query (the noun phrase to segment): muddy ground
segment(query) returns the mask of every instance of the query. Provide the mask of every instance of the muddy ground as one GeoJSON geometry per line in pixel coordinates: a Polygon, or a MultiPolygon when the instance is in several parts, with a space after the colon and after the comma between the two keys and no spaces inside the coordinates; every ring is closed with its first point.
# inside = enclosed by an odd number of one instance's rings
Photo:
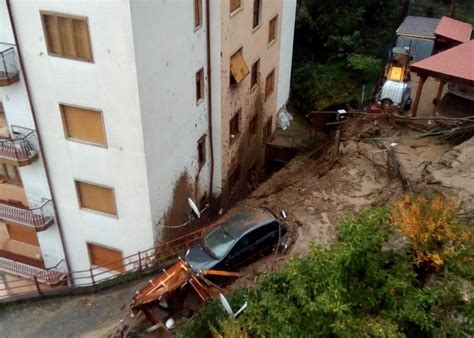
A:
{"type": "MultiPolygon", "coordinates": [[[[255,282],[264,272],[280,270],[290,258],[306,254],[311,243],[318,245],[329,245],[336,241],[335,226],[342,217],[366,207],[392,203],[410,188],[389,170],[387,155],[382,146],[397,142],[397,155],[414,188],[421,190],[430,189],[441,190],[461,200],[464,210],[469,214],[474,195],[474,139],[455,148],[432,137],[420,137],[420,132],[397,126],[382,120],[375,122],[372,117],[363,116],[344,123],[339,156],[335,156],[332,144],[317,158],[311,151],[295,158],[229,211],[229,215],[248,208],[264,205],[276,211],[285,210],[292,243],[286,255],[271,255],[242,270],[243,276],[230,287],[253,286],[255,282]]],[[[0,337],[107,337],[120,319],[134,292],[145,281],[135,281],[128,285],[94,295],[47,300],[0,309],[0,337]]]]}

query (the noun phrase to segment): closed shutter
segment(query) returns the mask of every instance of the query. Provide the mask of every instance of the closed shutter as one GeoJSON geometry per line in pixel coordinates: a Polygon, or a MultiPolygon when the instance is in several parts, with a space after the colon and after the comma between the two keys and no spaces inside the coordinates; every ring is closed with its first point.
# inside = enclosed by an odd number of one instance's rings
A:
{"type": "Polygon", "coordinates": [[[97,185],[78,181],[76,181],[77,192],[78,194],[80,206],[83,208],[94,210],[105,213],[113,215],[117,215],[114,192],[112,188],[97,185]]]}
{"type": "Polygon", "coordinates": [[[37,235],[35,230],[23,226],[10,224],[7,224],[8,233],[11,240],[15,240],[21,242],[35,246],[39,246],[37,235]]]}
{"type": "Polygon", "coordinates": [[[91,61],[92,59],[92,53],[89,36],[88,24],[86,20],[79,20],[75,19],[74,22],[75,35],[76,39],[78,56],[91,61]]]}
{"type": "Polygon", "coordinates": [[[241,0],[229,0],[230,2],[230,11],[231,13],[237,9],[241,6],[241,0]]]}
{"type": "Polygon", "coordinates": [[[92,265],[104,268],[121,272],[125,271],[123,263],[123,256],[121,251],[109,248],[94,244],[88,243],[88,248],[91,264],[92,265]]]}
{"type": "Polygon", "coordinates": [[[67,138],[84,141],[101,145],[106,145],[106,140],[101,111],[94,110],[76,107],[65,105],[61,105],[61,108],[65,131],[67,138]]]}
{"type": "Polygon", "coordinates": [[[268,43],[270,43],[276,39],[276,31],[277,17],[276,17],[272,19],[269,24],[269,32],[268,43]]]}
{"type": "Polygon", "coordinates": [[[77,55],[75,39],[74,27],[72,18],[64,17],[58,17],[61,37],[63,47],[64,55],[70,57],[74,57],[77,55]]]}
{"type": "Polygon", "coordinates": [[[43,15],[43,26],[44,24],[45,37],[48,49],[52,53],[57,54],[61,54],[63,53],[61,37],[59,26],[58,17],[50,15],[43,15]]]}

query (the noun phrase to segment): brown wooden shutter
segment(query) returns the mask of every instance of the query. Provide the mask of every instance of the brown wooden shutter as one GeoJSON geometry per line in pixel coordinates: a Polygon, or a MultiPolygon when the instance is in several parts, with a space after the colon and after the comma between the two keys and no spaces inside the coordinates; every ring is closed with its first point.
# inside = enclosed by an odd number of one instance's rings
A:
{"type": "Polygon", "coordinates": [[[24,226],[11,224],[6,224],[7,226],[8,231],[10,239],[14,240],[35,246],[39,247],[39,243],[35,229],[31,229],[24,226]]]}
{"type": "Polygon", "coordinates": [[[230,11],[231,13],[237,9],[241,6],[241,1],[239,0],[230,0],[230,11]]]}
{"type": "Polygon", "coordinates": [[[268,43],[270,43],[276,39],[276,31],[277,17],[276,17],[272,19],[269,24],[269,32],[268,43]]]}
{"type": "Polygon", "coordinates": [[[80,19],[74,19],[74,24],[75,34],[77,46],[77,51],[78,57],[86,59],[92,61],[92,54],[89,35],[88,24],[87,20],[83,19],[79,20],[80,19]]]}
{"type": "Polygon", "coordinates": [[[83,208],[94,210],[113,215],[117,215],[116,205],[115,200],[114,192],[112,188],[97,185],[78,181],[76,181],[77,192],[78,194],[80,205],[83,208]]]}
{"type": "Polygon", "coordinates": [[[202,17],[201,12],[202,12],[201,8],[202,4],[202,0],[194,0],[194,11],[195,27],[199,27],[201,25],[202,21],[202,17]]]}
{"type": "Polygon", "coordinates": [[[244,59],[240,50],[233,55],[232,56],[230,60],[230,68],[232,75],[237,83],[240,83],[245,77],[249,72],[249,69],[244,59]]]}
{"type": "Polygon", "coordinates": [[[46,43],[48,48],[49,52],[56,54],[63,54],[63,51],[60,31],[58,17],[53,15],[42,14],[42,16],[46,43]]]}
{"type": "Polygon", "coordinates": [[[121,251],[101,246],[94,244],[89,243],[87,244],[90,257],[91,265],[93,265],[104,268],[121,272],[125,271],[123,263],[123,256],[121,251]]]}
{"type": "Polygon", "coordinates": [[[61,105],[61,108],[66,136],[68,138],[94,143],[95,144],[106,145],[106,140],[102,118],[102,112],[100,111],[76,107],[65,105],[61,105]]]}
{"type": "Polygon", "coordinates": [[[72,18],[64,17],[58,17],[59,25],[64,55],[68,57],[75,57],[77,56],[74,27],[72,18]]]}

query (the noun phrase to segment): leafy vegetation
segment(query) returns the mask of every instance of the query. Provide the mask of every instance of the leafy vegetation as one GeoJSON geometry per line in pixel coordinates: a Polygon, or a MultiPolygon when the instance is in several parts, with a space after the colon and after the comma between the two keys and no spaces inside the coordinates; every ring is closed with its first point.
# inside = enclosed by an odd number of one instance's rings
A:
{"type": "Polygon", "coordinates": [[[339,242],[330,248],[312,247],[306,257],[291,260],[281,273],[270,273],[261,280],[255,289],[239,291],[229,296],[232,306],[236,308],[247,300],[249,305],[242,315],[235,319],[228,318],[219,302],[212,303],[193,319],[185,322],[179,330],[178,337],[304,337],[327,336],[352,337],[366,336],[381,337],[419,337],[472,336],[474,332],[473,270],[474,253],[472,237],[464,237],[454,247],[450,241],[443,241],[443,245],[424,247],[429,242],[435,243],[439,236],[458,240],[450,235],[466,229],[454,213],[455,206],[440,197],[409,196],[392,210],[388,208],[378,208],[367,210],[340,223],[337,228],[339,242]],[[443,269],[438,270],[429,283],[421,283],[418,274],[418,252],[430,253],[432,261],[437,254],[443,261],[443,269]],[[428,232],[428,239],[420,244],[418,235],[410,237],[402,249],[390,249],[393,238],[400,237],[397,228],[409,234],[413,225],[419,229],[435,229],[428,232]],[[402,213],[404,202],[410,210],[402,213]],[[429,210],[433,210],[438,215],[428,215],[429,210]],[[446,256],[446,248],[451,248],[452,252],[446,256]],[[419,214],[415,206],[423,208],[419,214]]]}
{"type": "Polygon", "coordinates": [[[360,100],[363,85],[367,86],[366,97],[370,94],[371,89],[377,80],[382,65],[386,57],[386,51],[390,48],[396,29],[401,21],[407,2],[399,0],[379,0],[335,1],[331,7],[325,0],[300,0],[297,7],[295,33],[293,73],[293,92],[300,108],[304,111],[316,109],[322,109],[328,106],[347,104],[357,105],[360,100]]]}

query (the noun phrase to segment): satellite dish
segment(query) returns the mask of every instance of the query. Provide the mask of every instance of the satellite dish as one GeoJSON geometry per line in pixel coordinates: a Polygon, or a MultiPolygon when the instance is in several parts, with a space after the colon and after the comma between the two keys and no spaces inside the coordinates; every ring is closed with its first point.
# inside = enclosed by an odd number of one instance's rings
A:
{"type": "Polygon", "coordinates": [[[197,206],[191,198],[187,198],[188,203],[189,205],[192,209],[198,218],[200,218],[201,214],[198,207],[197,206]]]}
{"type": "Polygon", "coordinates": [[[234,313],[229,303],[225,297],[222,293],[219,293],[219,297],[222,304],[225,310],[228,314],[230,316],[235,318],[247,307],[248,303],[246,301],[244,304],[236,313],[234,313]]]}
{"type": "Polygon", "coordinates": [[[234,314],[230,305],[225,297],[222,293],[219,293],[219,297],[222,304],[225,310],[228,314],[228,315],[233,317],[234,315],[234,314]]]}

